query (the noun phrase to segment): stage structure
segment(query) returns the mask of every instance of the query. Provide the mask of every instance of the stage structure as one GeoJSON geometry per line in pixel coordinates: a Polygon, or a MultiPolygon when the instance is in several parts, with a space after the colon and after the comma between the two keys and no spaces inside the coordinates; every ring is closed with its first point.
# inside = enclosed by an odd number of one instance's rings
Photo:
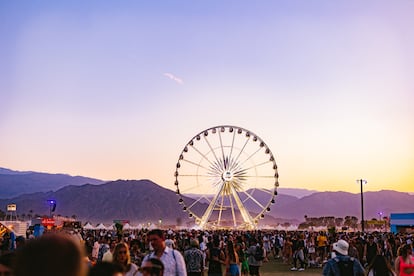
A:
{"type": "Polygon", "coordinates": [[[274,156],[267,144],[256,134],[244,128],[228,125],[212,127],[202,131],[189,140],[180,154],[176,165],[175,178],[176,191],[182,210],[188,213],[189,217],[194,219],[197,227],[203,229],[256,229],[260,219],[264,218],[266,212],[270,211],[271,204],[275,203],[275,196],[277,195],[278,177],[277,167],[274,156]]]}

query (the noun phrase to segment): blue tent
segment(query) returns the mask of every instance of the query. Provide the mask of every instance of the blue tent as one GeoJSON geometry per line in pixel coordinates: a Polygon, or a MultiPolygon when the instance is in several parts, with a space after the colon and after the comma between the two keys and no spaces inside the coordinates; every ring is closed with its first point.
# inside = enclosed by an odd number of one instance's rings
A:
{"type": "Polygon", "coordinates": [[[408,228],[413,228],[414,226],[414,213],[391,213],[390,216],[390,228],[391,232],[396,233],[403,231],[404,231],[408,228]]]}

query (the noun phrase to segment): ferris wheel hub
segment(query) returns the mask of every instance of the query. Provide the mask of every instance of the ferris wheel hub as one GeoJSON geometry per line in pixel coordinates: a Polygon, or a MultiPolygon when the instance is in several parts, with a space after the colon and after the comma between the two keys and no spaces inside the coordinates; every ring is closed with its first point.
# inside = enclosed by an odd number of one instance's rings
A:
{"type": "Polygon", "coordinates": [[[222,176],[222,180],[227,182],[232,181],[233,177],[233,173],[230,171],[226,171],[224,172],[223,172],[222,176]]]}

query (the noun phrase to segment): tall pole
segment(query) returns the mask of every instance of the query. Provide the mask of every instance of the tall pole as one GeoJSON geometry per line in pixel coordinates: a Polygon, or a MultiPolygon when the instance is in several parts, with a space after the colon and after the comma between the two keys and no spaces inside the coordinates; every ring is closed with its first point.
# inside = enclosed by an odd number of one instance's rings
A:
{"type": "Polygon", "coordinates": [[[360,186],[361,206],[361,228],[362,232],[365,232],[364,217],[364,210],[363,193],[363,184],[366,184],[367,182],[367,181],[363,179],[360,179],[356,181],[359,182],[360,186]]]}
{"type": "Polygon", "coordinates": [[[364,233],[365,228],[364,223],[364,211],[363,194],[363,181],[364,180],[360,179],[360,183],[361,195],[361,220],[362,232],[364,233]]]}

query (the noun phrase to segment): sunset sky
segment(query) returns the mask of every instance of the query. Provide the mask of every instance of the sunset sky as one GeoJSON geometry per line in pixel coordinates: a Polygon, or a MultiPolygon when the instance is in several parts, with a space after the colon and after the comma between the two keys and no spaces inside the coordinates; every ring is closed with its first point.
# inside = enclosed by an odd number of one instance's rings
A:
{"type": "Polygon", "coordinates": [[[367,179],[366,191],[389,189],[414,193],[414,0],[386,1],[161,1],[0,1],[0,167],[12,169],[87,176],[105,180],[128,179],[148,179],[173,190],[175,165],[183,148],[192,137],[203,130],[217,125],[235,125],[253,131],[269,145],[278,163],[280,187],[335,191],[360,192],[356,179],[367,179]]]}

